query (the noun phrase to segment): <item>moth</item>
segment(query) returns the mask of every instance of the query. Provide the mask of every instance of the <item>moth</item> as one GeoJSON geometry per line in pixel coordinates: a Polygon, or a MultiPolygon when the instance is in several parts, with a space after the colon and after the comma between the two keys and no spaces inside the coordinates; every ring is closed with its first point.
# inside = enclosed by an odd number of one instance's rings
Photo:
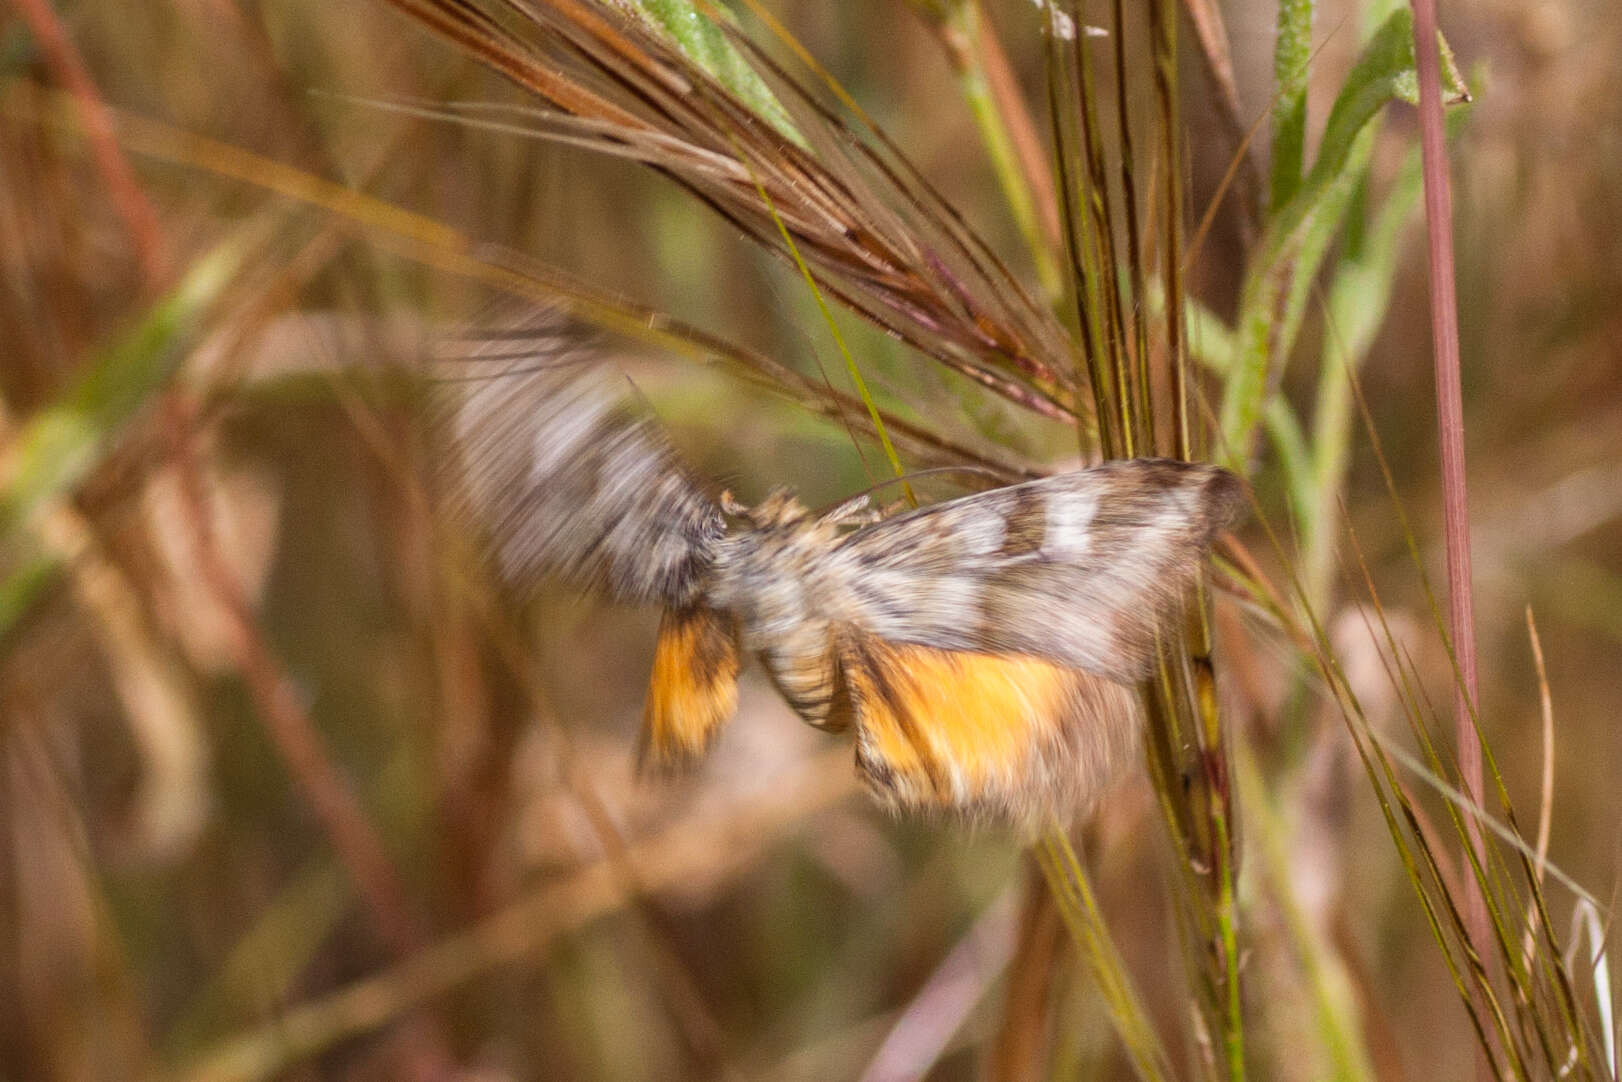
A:
{"type": "Polygon", "coordinates": [[[473,347],[441,413],[451,445],[449,490],[460,514],[479,524],[500,577],[520,589],[556,579],[628,604],[663,608],[644,716],[643,757],[653,767],[675,767],[700,757],[735,710],[743,659],[752,655],[791,707],[814,727],[853,733],[857,771],[878,800],[896,809],[938,811],[1030,824],[1085,811],[1136,747],[1137,688],[1154,663],[1156,636],[1173,622],[1215,537],[1238,517],[1243,489],[1235,476],[1215,466],[1160,459],[1116,461],[881,517],[863,496],[818,515],[781,489],[751,508],[708,496],[646,413],[632,408],[592,346],[544,319],[473,347]]]}

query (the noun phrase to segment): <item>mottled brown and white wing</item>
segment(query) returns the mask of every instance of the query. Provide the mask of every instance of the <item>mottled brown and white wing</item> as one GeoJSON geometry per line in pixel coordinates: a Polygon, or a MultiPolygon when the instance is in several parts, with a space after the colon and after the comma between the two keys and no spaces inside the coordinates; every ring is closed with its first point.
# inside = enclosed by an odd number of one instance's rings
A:
{"type": "Polygon", "coordinates": [[[508,583],[523,590],[548,577],[629,603],[683,607],[693,602],[725,526],[721,511],[688,475],[660,429],[626,405],[625,382],[600,354],[551,313],[541,313],[525,325],[480,334],[456,361],[443,367],[439,416],[449,451],[445,472],[452,508],[486,535],[494,564],[508,583]]]}
{"type": "Polygon", "coordinates": [[[937,504],[859,530],[844,538],[829,557],[818,585],[832,617],[880,639],[953,651],[1034,656],[1123,682],[1135,682],[1149,673],[1156,634],[1179,609],[1215,536],[1239,515],[1243,489],[1236,477],[1215,466],[1154,459],[1120,461],[937,504]]]}

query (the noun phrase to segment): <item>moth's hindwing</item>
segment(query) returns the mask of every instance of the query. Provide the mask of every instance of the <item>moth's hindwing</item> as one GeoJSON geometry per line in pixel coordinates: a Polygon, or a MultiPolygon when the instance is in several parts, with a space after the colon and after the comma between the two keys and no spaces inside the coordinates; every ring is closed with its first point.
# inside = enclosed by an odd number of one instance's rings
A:
{"type": "Polygon", "coordinates": [[[661,621],[644,715],[642,763],[656,770],[684,766],[702,754],[737,707],[740,659],[734,622],[728,615],[702,606],[666,610],[661,621]]]}
{"type": "Polygon", "coordinates": [[[1122,461],[948,501],[863,528],[845,537],[833,550],[818,580],[821,602],[867,633],[883,640],[954,651],[1035,656],[1129,684],[1145,677],[1152,663],[1155,637],[1180,607],[1215,535],[1235,518],[1243,496],[1240,481],[1219,467],[1164,460],[1122,461]]]}
{"type": "Polygon", "coordinates": [[[441,419],[452,447],[446,466],[452,505],[486,534],[494,563],[508,584],[527,590],[548,576],[629,603],[683,606],[694,602],[725,526],[720,510],[690,478],[664,435],[651,421],[627,410],[607,360],[559,323],[556,313],[542,313],[528,326],[490,333],[455,365],[454,378],[443,384],[441,419]]]}
{"type": "Polygon", "coordinates": [[[1064,816],[1084,811],[1105,788],[1136,742],[1136,695],[1132,688],[1035,657],[951,651],[889,642],[848,628],[840,637],[840,688],[856,732],[858,769],[879,800],[903,810],[948,811],[1041,827],[1050,813],[1064,816]]]}

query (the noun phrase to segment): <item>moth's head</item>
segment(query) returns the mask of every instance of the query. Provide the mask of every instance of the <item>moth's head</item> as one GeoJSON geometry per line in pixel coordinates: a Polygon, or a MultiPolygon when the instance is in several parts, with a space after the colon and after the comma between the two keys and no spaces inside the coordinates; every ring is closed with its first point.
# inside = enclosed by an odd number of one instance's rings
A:
{"type": "Polygon", "coordinates": [[[791,526],[804,521],[810,517],[810,512],[788,489],[778,488],[773,490],[758,504],[750,507],[740,504],[728,493],[724,493],[722,500],[723,509],[729,514],[742,518],[757,529],[791,526]]]}

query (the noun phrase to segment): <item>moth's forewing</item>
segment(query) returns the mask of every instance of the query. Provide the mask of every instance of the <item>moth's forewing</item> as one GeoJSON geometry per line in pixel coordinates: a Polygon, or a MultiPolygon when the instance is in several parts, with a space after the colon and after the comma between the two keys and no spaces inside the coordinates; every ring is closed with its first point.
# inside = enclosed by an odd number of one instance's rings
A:
{"type": "Polygon", "coordinates": [[[666,610],[661,621],[645,709],[641,759],[644,766],[659,770],[687,765],[706,751],[721,727],[736,712],[740,661],[735,624],[729,615],[701,606],[666,610]]]}
{"type": "Polygon", "coordinates": [[[1066,817],[1089,807],[1136,746],[1136,692],[1126,686],[1033,657],[960,652],[889,642],[848,629],[840,638],[841,682],[855,729],[858,768],[878,799],[901,810],[946,811],[1040,827],[1051,813],[1066,817]]]}
{"type": "Polygon", "coordinates": [[[1179,608],[1215,535],[1235,517],[1243,494],[1239,481],[1221,468],[1164,460],[1129,460],[987,492],[928,507],[854,532],[837,545],[819,585],[833,608],[852,613],[852,623],[879,639],[952,651],[1035,656],[1122,682],[1134,682],[1148,675],[1156,634],[1179,608]]]}
{"type": "Polygon", "coordinates": [[[633,604],[687,605],[693,601],[725,525],[719,508],[689,477],[663,433],[646,418],[631,413],[624,405],[623,380],[594,348],[558,324],[555,314],[541,313],[531,324],[489,334],[441,372],[439,417],[448,448],[444,472],[452,508],[487,538],[492,560],[508,584],[527,590],[548,577],[633,604]]]}

